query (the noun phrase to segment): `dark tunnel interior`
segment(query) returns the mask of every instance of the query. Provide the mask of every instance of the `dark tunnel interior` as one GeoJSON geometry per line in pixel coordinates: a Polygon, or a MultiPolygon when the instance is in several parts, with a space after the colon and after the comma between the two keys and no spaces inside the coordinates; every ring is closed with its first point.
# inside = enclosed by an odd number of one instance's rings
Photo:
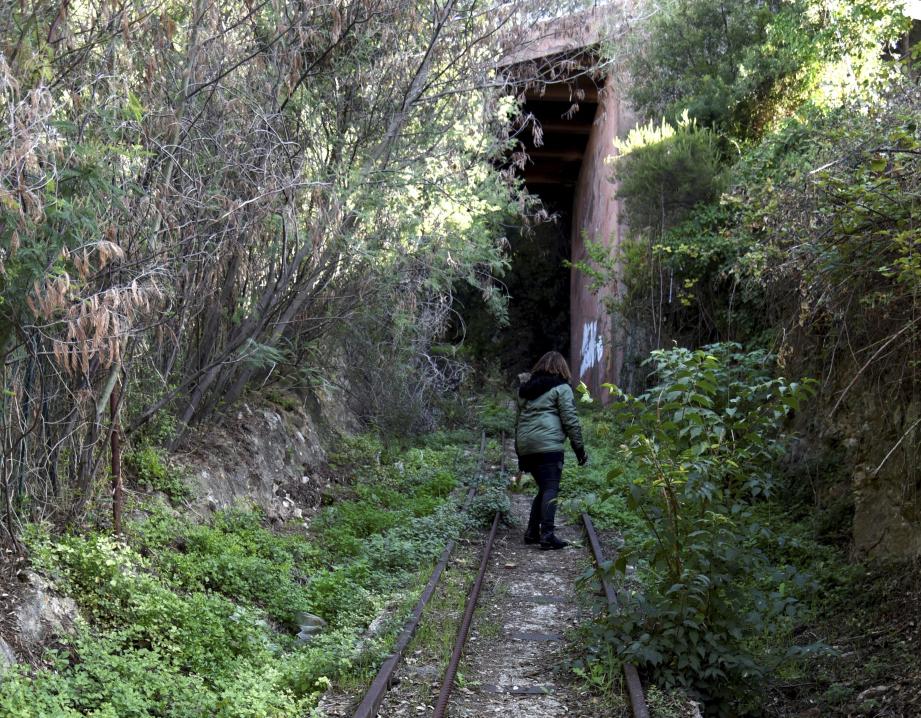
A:
{"type": "Polygon", "coordinates": [[[457,314],[450,337],[454,344],[463,344],[465,356],[482,365],[492,365],[507,379],[529,368],[544,351],[556,350],[570,357],[570,269],[565,265],[571,254],[573,208],[581,167],[597,109],[597,89],[589,80],[553,84],[527,95],[521,112],[541,129],[535,134],[528,125],[518,139],[529,158],[520,175],[528,192],[538,196],[551,219],[527,228],[519,224],[508,229],[510,269],[501,279],[508,297],[508,325],[498,326],[476,289],[465,287],[456,294],[454,308],[457,314]]]}

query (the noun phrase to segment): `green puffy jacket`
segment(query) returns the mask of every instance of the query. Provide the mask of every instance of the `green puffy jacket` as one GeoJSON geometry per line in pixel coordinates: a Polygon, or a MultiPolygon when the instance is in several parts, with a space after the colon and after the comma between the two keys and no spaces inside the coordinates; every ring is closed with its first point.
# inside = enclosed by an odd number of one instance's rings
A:
{"type": "Polygon", "coordinates": [[[519,456],[563,451],[565,439],[568,437],[573,448],[578,454],[583,448],[582,428],[577,415],[572,388],[567,384],[555,381],[549,377],[535,376],[522,387],[518,397],[518,415],[516,425],[516,450],[519,456]],[[540,391],[548,386],[545,391],[540,391]]]}

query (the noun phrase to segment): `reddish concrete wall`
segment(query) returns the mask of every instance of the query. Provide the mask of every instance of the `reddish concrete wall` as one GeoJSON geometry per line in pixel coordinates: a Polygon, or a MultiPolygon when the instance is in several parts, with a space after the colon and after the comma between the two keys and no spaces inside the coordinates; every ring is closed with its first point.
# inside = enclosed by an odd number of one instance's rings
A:
{"type": "Polygon", "coordinates": [[[597,43],[608,34],[612,25],[631,19],[634,2],[629,0],[619,3],[613,3],[593,7],[574,14],[540,22],[533,26],[525,38],[515,37],[515,46],[508,48],[508,52],[500,61],[500,65],[510,65],[542,59],[555,55],[578,52],[597,43]]]}
{"type": "MultiPolygon", "coordinates": [[[[623,237],[622,204],[616,197],[617,186],[611,179],[610,157],[615,153],[614,138],[633,127],[634,119],[613,87],[607,84],[600,94],[595,123],[582,164],[574,202],[571,261],[577,262],[586,258],[586,241],[604,245],[613,253],[623,237]]],[[[591,279],[577,269],[572,269],[570,301],[571,307],[571,363],[574,379],[584,381],[594,396],[606,402],[609,393],[600,386],[607,382],[618,384],[624,351],[615,338],[610,313],[605,306],[605,300],[616,295],[618,287],[609,285],[594,293],[590,289],[591,279]]]]}

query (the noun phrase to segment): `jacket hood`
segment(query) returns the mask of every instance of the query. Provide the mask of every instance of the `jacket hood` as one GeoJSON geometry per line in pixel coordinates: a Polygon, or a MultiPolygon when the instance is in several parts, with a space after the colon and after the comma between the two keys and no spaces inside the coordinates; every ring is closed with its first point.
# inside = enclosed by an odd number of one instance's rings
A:
{"type": "Polygon", "coordinates": [[[519,388],[519,396],[526,400],[532,400],[537,398],[553,388],[567,383],[566,380],[558,375],[543,372],[539,372],[532,375],[530,379],[519,388]]]}

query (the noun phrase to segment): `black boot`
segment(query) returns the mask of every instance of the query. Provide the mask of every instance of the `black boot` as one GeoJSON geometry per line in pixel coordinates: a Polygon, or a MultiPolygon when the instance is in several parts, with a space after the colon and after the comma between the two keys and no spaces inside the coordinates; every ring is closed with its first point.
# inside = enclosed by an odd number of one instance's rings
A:
{"type": "Polygon", "coordinates": [[[532,516],[528,523],[524,537],[524,543],[530,545],[539,543],[541,534],[538,521],[532,516]]]}
{"type": "Polygon", "coordinates": [[[541,550],[559,550],[569,545],[569,542],[557,538],[553,532],[549,532],[542,535],[540,539],[540,546],[541,550]]]}

